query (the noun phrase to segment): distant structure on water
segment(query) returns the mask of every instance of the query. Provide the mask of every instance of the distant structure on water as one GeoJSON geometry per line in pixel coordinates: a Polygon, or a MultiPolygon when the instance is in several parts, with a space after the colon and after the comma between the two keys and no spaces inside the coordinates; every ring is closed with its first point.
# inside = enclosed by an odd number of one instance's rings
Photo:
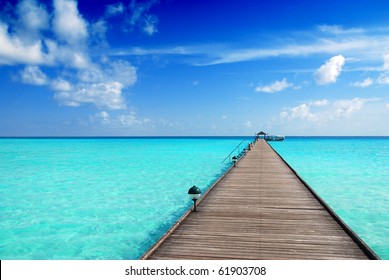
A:
{"type": "Polygon", "coordinates": [[[266,133],[262,131],[260,131],[260,132],[256,134],[257,139],[263,139],[267,141],[281,141],[285,140],[285,136],[279,135],[269,135],[266,133]]]}

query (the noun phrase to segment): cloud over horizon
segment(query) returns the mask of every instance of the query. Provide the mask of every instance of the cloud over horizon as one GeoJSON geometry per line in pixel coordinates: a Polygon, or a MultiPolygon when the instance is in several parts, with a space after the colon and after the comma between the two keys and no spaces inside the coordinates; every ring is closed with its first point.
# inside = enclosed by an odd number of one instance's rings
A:
{"type": "Polygon", "coordinates": [[[369,102],[377,101],[380,99],[374,98],[361,98],[357,97],[352,99],[340,99],[332,101],[325,99],[307,102],[298,105],[290,108],[287,108],[280,112],[279,117],[282,120],[286,120],[290,121],[298,119],[310,122],[317,122],[322,123],[332,121],[336,121],[340,119],[349,118],[353,116],[357,112],[361,110],[365,104],[369,102]]]}

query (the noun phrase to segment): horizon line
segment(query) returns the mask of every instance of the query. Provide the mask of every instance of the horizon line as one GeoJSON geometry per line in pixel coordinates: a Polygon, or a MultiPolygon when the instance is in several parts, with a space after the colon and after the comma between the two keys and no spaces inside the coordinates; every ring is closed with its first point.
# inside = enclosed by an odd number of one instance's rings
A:
{"type": "MultiPolygon", "coordinates": [[[[148,136],[144,135],[130,136],[107,136],[98,135],[94,136],[0,136],[0,139],[11,138],[206,138],[204,137],[211,138],[219,138],[230,137],[228,138],[237,137],[256,137],[256,135],[198,135],[197,136],[193,135],[188,136],[184,135],[163,135],[157,136],[159,135],[148,136]]],[[[283,135],[286,137],[389,137],[389,135],[283,135]]]]}

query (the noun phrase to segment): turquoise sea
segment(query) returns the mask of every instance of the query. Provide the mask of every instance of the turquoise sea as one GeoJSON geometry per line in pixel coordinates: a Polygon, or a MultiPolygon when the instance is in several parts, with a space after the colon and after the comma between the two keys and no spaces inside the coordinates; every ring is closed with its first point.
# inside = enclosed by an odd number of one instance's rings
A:
{"type": "Polygon", "coordinates": [[[192,205],[187,192],[194,184],[204,191],[227,170],[230,165],[228,161],[221,163],[226,156],[241,142],[243,138],[115,138],[57,139],[0,139],[0,259],[137,259],[174,224],[177,219],[192,205]]]}
{"type": "Polygon", "coordinates": [[[275,149],[297,172],[330,206],[382,259],[389,259],[389,137],[288,137],[286,141],[280,142],[269,142],[275,149]]]}
{"type": "MultiPolygon", "coordinates": [[[[227,162],[221,163],[231,150],[244,139],[251,140],[251,137],[203,138],[50,138],[34,139],[8,138],[0,139],[0,259],[137,259],[192,205],[186,191],[193,185],[197,185],[204,191],[231,166],[227,162]]],[[[349,138],[288,137],[284,142],[271,142],[271,144],[292,166],[326,201],[355,232],[383,259],[389,259],[389,138],[349,138]]]]}

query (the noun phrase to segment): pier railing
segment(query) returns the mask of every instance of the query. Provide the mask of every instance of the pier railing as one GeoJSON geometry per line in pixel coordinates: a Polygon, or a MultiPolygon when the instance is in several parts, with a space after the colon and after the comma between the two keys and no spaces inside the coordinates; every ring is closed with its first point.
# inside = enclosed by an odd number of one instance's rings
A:
{"type": "Polygon", "coordinates": [[[244,143],[250,142],[249,143],[251,142],[247,140],[242,140],[230,153],[226,156],[222,162],[223,164],[228,158],[231,163],[231,155],[237,150],[238,150],[238,154],[240,154],[240,146],[244,143]]]}

